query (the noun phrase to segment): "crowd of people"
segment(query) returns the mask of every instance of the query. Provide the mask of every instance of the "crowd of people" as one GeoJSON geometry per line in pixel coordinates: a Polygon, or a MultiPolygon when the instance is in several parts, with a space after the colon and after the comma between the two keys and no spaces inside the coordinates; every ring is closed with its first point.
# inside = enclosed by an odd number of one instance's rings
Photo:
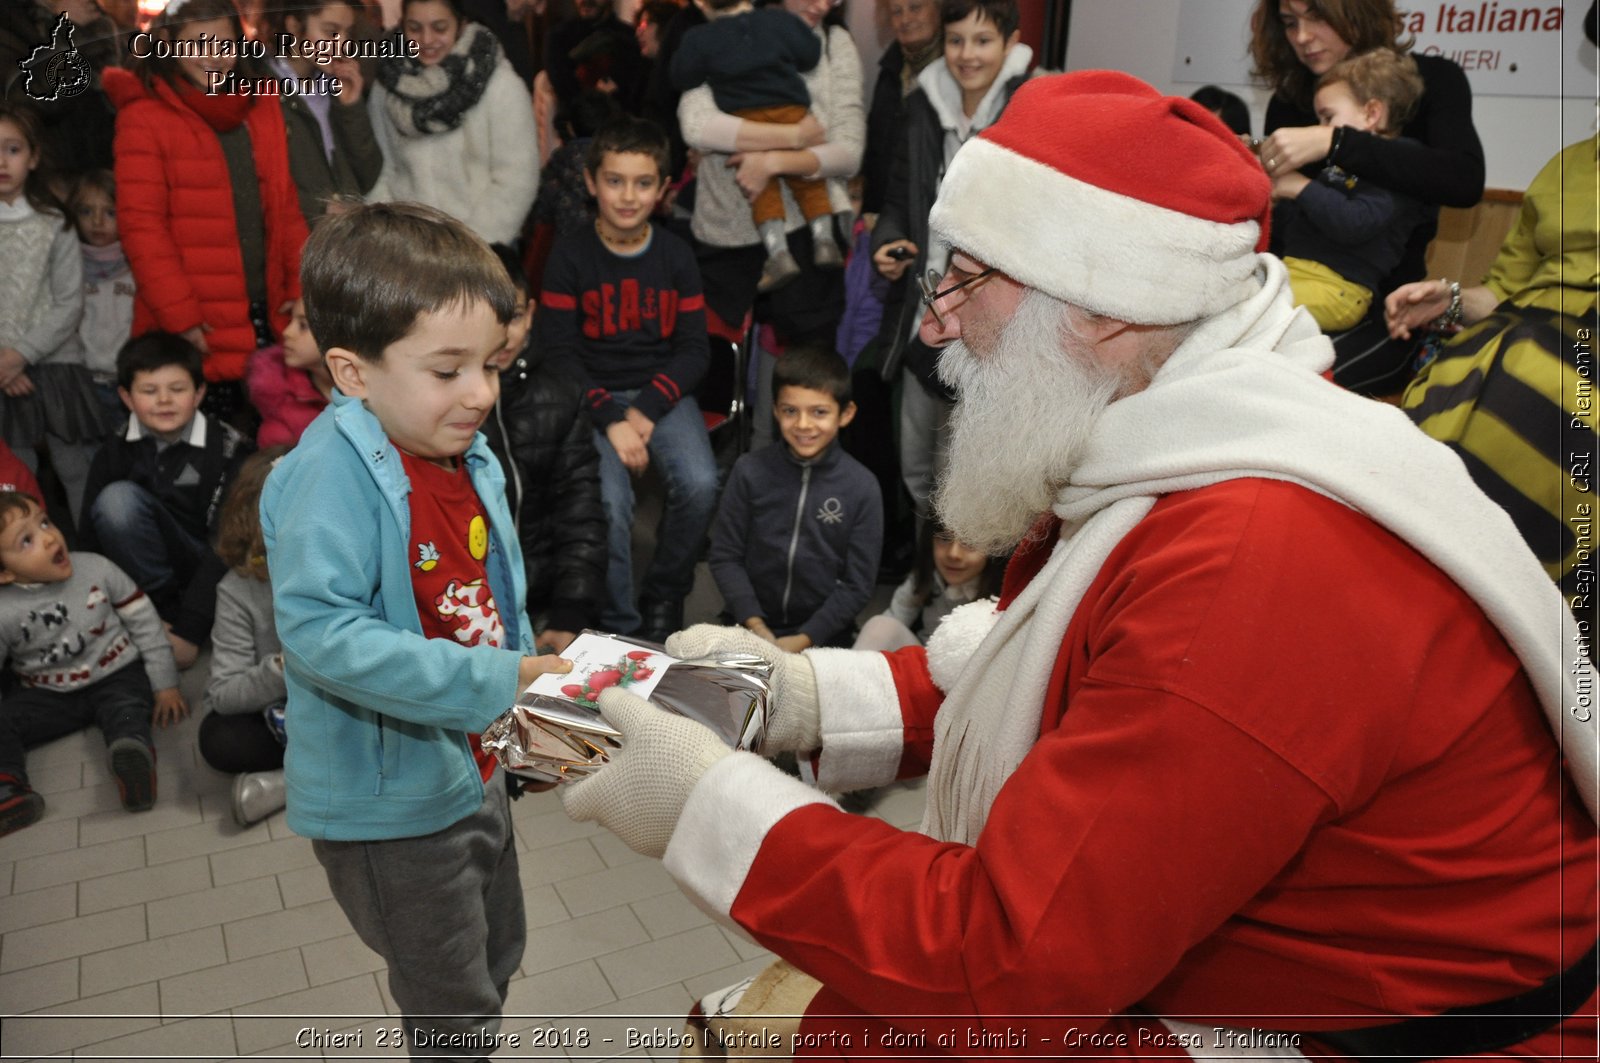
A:
{"type": "Polygon", "coordinates": [[[409,1028],[491,1036],[525,935],[506,800],[518,792],[475,737],[587,627],[634,635],[690,657],[737,648],[770,662],[777,720],[763,753],[795,756],[803,782],[611,693],[601,707],[627,738],[622,754],[563,799],[666,865],[689,894],[784,957],[760,991],[720,995],[702,1020],[707,1046],[775,1013],[890,1034],[907,1015],[1106,1014],[1095,1046],[1190,1047],[1184,1016],[1225,1015],[1248,1031],[1394,1055],[1434,1038],[1448,1059],[1514,1046],[1547,1057],[1592,995],[1594,883],[1573,872],[1595,853],[1592,732],[1562,721],[1561,702],[1585,676],[1593,557],[1571,516],[1596,500],[1551,426],[1572,423],[1593,455],[1593,408],[1569,386],[1598,302],[1594,137],[1568,147],[1539,175],[1488,278],[1423,279],[1440,207],[1476,204],[1485,178],[1466,76],[1451,60],[1412,52],[1392,0],[1261,0],[1252,15],[1250,57],[1271,98],[1259,139],[1241,102],[1216,89],[1180,101],[1111,71],[1040,77],[1014,0],[885,0],[889,45],[869,95],[841,0],[652,0],[626,25],[606,0],[534,16],[498,0],[401,0],[395,26],[362,0],[173,0],[144,27],[96,0],[17,0],[0,21],[0,548],[0,835],[45,816],[24,751],[93,722],[129,811],[158,800],[152,729],[187,715],[176,676],[212,646],[199,752],[234,780],[234,818],[246,826],[287,805],[355,929],[384,959],[409,1028]],[[755,449],[723,461],[697,398],[716,344],[749,342],[755,449]],[[916,836],[847,814],[830,797],[929,772],[929,816],[916,836]],[[1378,1017],[1492,1009],[1529,992],[1561,1002],[1550,1022],[1373,1035],[1378,1017]],[[665,494],[648,569],[634,573],[636,488],[649,473],[665,494]],[[679,629],[703,557],[731,627],[679,629]],[[1568,671],[1528,619],[1563,597],[1580,653],[1568,671]],[[84,85],[53,94],[37,58],[71,47],[84,85]],[[899,584],[887,613],[863,618],[877,582],[899,584]],[[1441,899],[1421,914],[1403,900],[1425,886],[1441,899]],[[1266,602],[1317,602],[1315,621],[1266,602]]]}

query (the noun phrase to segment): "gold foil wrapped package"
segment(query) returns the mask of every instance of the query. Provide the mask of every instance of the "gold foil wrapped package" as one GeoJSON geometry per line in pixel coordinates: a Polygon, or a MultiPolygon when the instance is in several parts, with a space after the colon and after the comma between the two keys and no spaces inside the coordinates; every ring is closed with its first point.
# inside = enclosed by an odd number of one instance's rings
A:
{"type": "Polygon", "coordinates": [[[571,673],[540,676],[519,695],[515,704],[484,731],[481,744],[512,774],[544,783],[581,779],[601,767],[621,744],[621,736],[600,714],[596,702],[600,693],[613,686],[632,691],[659,708],[701,722],[733,749],[758,751],[764,738],[770,705],[770,666],[759,657],[739,652],[687,661],[669,657],[659,645],[616,635],[585,630],[561,655],[574,663],[571,673]]]}

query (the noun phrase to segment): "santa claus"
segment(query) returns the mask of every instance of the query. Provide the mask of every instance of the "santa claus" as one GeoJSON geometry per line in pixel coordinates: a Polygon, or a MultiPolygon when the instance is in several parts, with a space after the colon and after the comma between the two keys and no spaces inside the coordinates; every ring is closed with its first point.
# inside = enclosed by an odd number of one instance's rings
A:
{"type": "Polygon", "coordinates": [[[682,657],[735,647],[763,653],[774,665],[776,714],[766,750],[812,754],[817,789],[624,692],[606,692],[600,707],[626,738],[615,761],[562,795],[570,815],[598,821],[664,865],[695,901],[787,961],[712,1020],[730,1053],[774,1049],[762,1010],[804,1012],[779,1054],[1140,1058],[1594,1057],[1597,903],[1595,672],[1582,652],[1583,632],[1505,515],[1475,488],[1460,461],[1392,408],[1343,392],[1324,379],[1332,347],[1291,300],[1282,263],[1263,252],[1271,186],[1254,157],[1206,110],[1117,73],[1085,72],[1029,81],[999,120],[954,157],[930,221],[952,252],[948,273],[926,293],[925,340],[946,345],[939,369],[959,393],[937,507],[961,542],[1016,550],[1000,600],[967,605],[922,650],[780,652],[739,629],[691,628],[668,643],[682,657]],[[915,833],[842,811],[826,794],[927,773],[927,816],[915,833]]]}

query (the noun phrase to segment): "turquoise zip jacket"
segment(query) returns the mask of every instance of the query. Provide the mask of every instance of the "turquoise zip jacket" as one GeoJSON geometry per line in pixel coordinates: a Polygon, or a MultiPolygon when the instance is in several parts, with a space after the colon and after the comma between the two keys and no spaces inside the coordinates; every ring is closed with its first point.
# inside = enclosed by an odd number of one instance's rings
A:
{"type": "Polygon", "coordinates": [[[260,507],[288,693],[286,714],[288,826],[302,836],[332,840],[374,840],[425,835],[446,828],[480,807],[485,792],[465,734],[482,730],[514,702],[521,656],[531,653],[524,570],[506,501],[503,473],[480,433],[463,458],[491,526],[487,575],[506,628],[506,649],[476,648],[424,636],[413,593],[409,552],[409,485],[399,454],[365,404],[334,391],[334,399],[268,477],[260,507]]]}

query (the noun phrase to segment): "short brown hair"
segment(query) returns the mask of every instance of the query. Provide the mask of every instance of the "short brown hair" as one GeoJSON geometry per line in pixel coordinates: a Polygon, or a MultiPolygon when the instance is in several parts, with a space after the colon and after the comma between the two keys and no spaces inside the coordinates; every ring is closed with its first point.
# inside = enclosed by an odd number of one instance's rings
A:
{"type": "Polygon", "coordinates": [[[1385,104],[1388,113],[1382,134],[1395,135],[1413,115],[1424,91],[1424,84],[1413,58],[1388,48],[1378,48],[1342,60],[1325,73],[1317,82],[1317,90],[1336,84],[1346,84],[1356,103],[1363,106],[1371,100],[1377,100],[1385,104]]]}
{"type": "MultiPolygon", "coordinates": [[[[1250,53],[1254,64],[1253,75],[1264,82],[1269,89],[1301,108],[1310,108],[1314,84],[1314,76],[1297,58],[1285,32],[1279,11],[1280,0],[1259,0],[1252,15],[1250,53]]],[[[1305,0],[1308,11],[1329,25],[1349,47],[1351,56],[1380,47],[1388,47],[1398,52],[1410,51],[1411,40],[1400,41],[1402,22],[1393,0],[1305,0]]]]}
{"type": "Polygon", "coordinates": [[[285,445],[277,445],[254,453],[243,462],[228,491],[220,511],[215,549],[218,556],[234,571],[244,576],[265,581],[268,577],[266,553],[259,514],[260,495],[268,475],[280,457],[292,448],[285,445]]]}
{"type": "MultiPolygon", "coordinates": [[[[44,509],[42,503],[27,493],[14,490],[0,490],[0,531],[10,523],[12,513],[20,512],[25,515],[30,509],[44,509]]],[[[1,572],[4,565],[0,565],[1,572]]]]}
{"type": "Polygon", "coordinates": [[[307,322],[319,349],[343,348],[372,363],[382,362],[384,350],[410,333],[421,314],[484,302],[504,325],[516,314],[517,294],[493,250],[464,224],[439,210],[416,203],[399,202],[362,205],[342,214],[325,216],[313,231],[302,253],[301,282],[307,322]]]}
{"type": "Polygon", "coordinates": [[[620,114],[605,121],[596,132],[587,151],[584,167],[590,176],[597,175],[607,153],[635,153],[647,155],[653,160],[663,181],[670,175],[671,150],[667,134],[657,123],[627,114],[620,114]]]}

